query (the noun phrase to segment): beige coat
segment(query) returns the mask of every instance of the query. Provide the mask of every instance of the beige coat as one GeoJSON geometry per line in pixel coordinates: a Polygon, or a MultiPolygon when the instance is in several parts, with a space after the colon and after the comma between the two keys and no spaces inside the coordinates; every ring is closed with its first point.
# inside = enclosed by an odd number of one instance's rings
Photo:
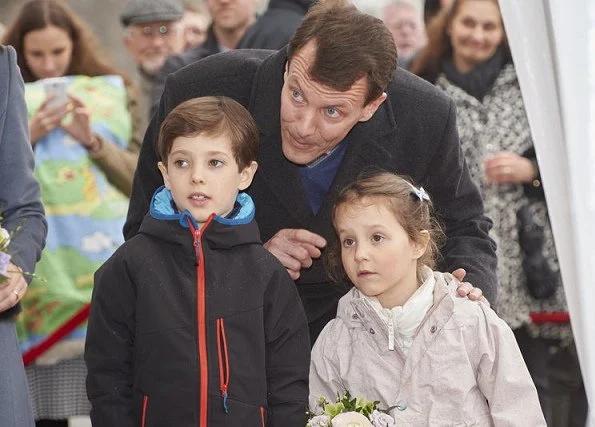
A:
{"type": "Polygon", "coordinates": [[[398,349],[391,352],[388,348],[388,329],[368,302],[354,289],[340,300],[337,317],[326,326],[313,348],[310,375],[310,404],[313,408],[316,400],[322,395],[333,402],[337,393],[348,391],[353,395],[381,401],[381,408],[395,407],[391,412],[398,426],[546,426],[534,386],[510,328],[486,305],[455,296],[456,283],[449,274],[428,271],[428,280],[435,280],[434,304],[418,328],[408,358],[398,349]]]}

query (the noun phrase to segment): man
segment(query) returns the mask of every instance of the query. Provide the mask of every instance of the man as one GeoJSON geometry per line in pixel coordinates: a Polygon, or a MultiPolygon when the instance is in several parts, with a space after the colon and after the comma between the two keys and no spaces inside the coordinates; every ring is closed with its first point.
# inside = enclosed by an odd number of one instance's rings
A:
{"type": "Polygon", "coordinates": [[[314,0],[270,0],[267,10],[248,30],[240,42],[238,48],[245,49],[269,49],[278,50],[286,45],[300,24],[309,7],[313,4],[314,0]]]}
{"type": "Polygon", "coordinates": [[[396,66],[396,47],[389,31],[380,20],[364,14],[342,0],[314,4],[286,49],[278,51],[239,50],[207,58],[170,76],[157,113],[146,134],[139,160],[125,233],[127,239],[135,234],[148,208],[153,192],[163,182],[154,167],[157,162],[155,143],[160,124],[169,111],[184,100],[204,95],[225,95],[233,98],[251,110],[261,133],[261,151],[258,161],[259,169],[248,191],[255,201],[257,220],[265,247],[280,260],[296,283],[309,320],[311,336],[314,340],[326,323],[335,316],[337,301],[346,290],[328,281],[320,255],[327,242],[335,238],[331,222],[332,202],[338,191],[368,168],[380,168],[410,176],[431,194],[447,235],[442,268],[449,272],[463,266],[469,280],[483,289],[490,300],[495,302],[496,282],[495,243],[487,236],[492,223],[483,215],[483,205],[478,191],[472,181],[459,144],[454,104],[438,89],[396,66]]]}
{"type": "Polygon", "coordinates": [[[203,3],[192,3],[189,1],[184,2],[184,16],[182,20],[184,39],[184,46],[183,50],[187,50],[191,48],[199,46],[206,41],[207,31],[211,21],[208,11],[203,3]]]}
{"type": "Polygon", "coordinates": [[[165,81],[168,75],[186,66],[210,55],[236,48],[246,31],[256,21],[256,10],[259,0],[207,0],[207,5],[212,21],[207,33],[207,40],[201,45],[169,58],[165,63],[157,76],[152,97],[153,114],[156,110],[156,106],[163,92],[165,81]]]}
{"type": "Polygon", "coordinates": [[[144,131],[150,118],[151,96],[156,75],[168,56],[182,51],[184,43],[181,21],[185,12],[179,0],[127,0],[120,15],[121,22],[125,29],[123,43],[137,66],[138,72],[136,82],[139,89],[138,104],[138,113],[140,121],[140,128],[144,131]]]}
{"type": "Polygon", "coordinates": [[[397,46],[398,54],[398,65],[407,69],[411,61],[418,52],[424,45],[426,41],[426,35],[421,10],[410,0],[394,0],[385,6],[383,10],[382,18],[385,24],[391,33],[397,46]]]}

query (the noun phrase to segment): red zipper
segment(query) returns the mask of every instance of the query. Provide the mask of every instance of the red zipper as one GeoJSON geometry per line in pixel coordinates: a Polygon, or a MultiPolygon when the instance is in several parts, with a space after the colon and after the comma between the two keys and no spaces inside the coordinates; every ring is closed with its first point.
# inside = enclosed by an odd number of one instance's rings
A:
{"type": "Polygon", "coordinates": [[[201,248],[201,240],[202,234],[206,228],[214,218],[215,214],[211,214],[201,229],[197,230],[190,219],[188,218],[189,226],[193,236],[195,251],[198,263],[197,268],[197,327],[198,356],[200,375],[199,412],[199,426],[207,426],[208,392],[208,370],[206,332],[206,290],[204,266],[204,257],[201,248]]]}
{"type": "Polygon", "coordinates": [[[217,327],[217,341],[219,365],[220,385],[220,389],[223,400],[223,405],[225,413],[228,413],[228,389],[230,372],[226,337],[223,318],[219,318],[216,323],[217,327]]]}
{"type": "Polygon", "coordinates": [[[265,427],[265,409],[262,405],[260,408],[262,427],[265,427]]]}
{"type": "Polygon", "coordinates": [[[145,427],[146,416],[146,412],[148,403],[148,396],[146,395],[144,396],[143,397],[142,415],[142,419],[141,426],[144,427],[145,427]]]}

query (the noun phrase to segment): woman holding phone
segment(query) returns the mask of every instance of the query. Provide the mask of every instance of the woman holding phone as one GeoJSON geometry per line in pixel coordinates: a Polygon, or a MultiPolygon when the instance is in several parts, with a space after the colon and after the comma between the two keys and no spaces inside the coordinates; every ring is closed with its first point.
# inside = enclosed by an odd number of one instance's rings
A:
{"type": "Polygon", "coordinates": [[[31,0],[24,4],[4,35],[3,43],[12,45],[17,53],[18,63],[25,85],[25,95],[29,116],[30,141],[35,155],[35,174],[41,186],[41,198],[46,211],[48,223],[48,239],[29,291],[22,301],[23,311],[17,321],[17,330],[26,365],[33,361],[26,369],[32,404],[37,426],[67,426],[67,418],[78,415],[88,415],[90,408],[85,389],[86,369],[82,356],[86,331],[84,319],[93,287],[93,273],[122,242],[121,229],[124,222],[141,139],[136,135],[135,100],[127,79],[102,59],[88,27],[60,0],[31,0]]]}

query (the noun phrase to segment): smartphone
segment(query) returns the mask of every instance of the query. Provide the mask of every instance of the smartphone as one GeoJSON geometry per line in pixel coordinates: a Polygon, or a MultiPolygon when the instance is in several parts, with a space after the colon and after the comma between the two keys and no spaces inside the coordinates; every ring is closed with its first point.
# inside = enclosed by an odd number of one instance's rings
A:
{"type": "Polygon", "coordinates": [[[49,105],[51,107],[61,104],[68,101],[67,91],[68,87],[68,79],[63,77],[57,77],[55,78],[50,78],[44,79],[43,84],[47,97],[54,96],[54,98],[49,105]]]}

